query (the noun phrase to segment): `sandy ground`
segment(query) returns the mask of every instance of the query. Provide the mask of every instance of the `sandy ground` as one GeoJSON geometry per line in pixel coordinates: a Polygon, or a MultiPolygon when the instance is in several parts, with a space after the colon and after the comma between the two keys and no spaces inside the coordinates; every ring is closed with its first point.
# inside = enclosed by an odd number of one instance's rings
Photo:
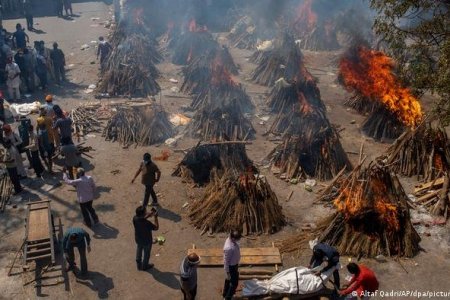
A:
{"type": "MultiPolygon", "coordinates": [[[[21,268],[13,268],[16,275],[8,277],[7,272],[24,235],[25,202],[49,198],[56,217],[60,217],[65,228],[72,226],[83,226],[80,212],[75,200],[75,192],[73,188],[60,184],[61,174],[46,176],[44,181],[30,179],[25,183],[27,190],[21,197],[15,198],[0,217],[0,299],[32,299],[43,297],[50,299],[95,299],[102,298],[123,299],[181,299],[178,281],[179,264],[187,249],[195,243],[197,247],[222,247],[226,234],[202,235],[189,224],[183,205],[202,194],[202,189],[191,189],[178,178],[169,176],[174,167],[182,158],[182,154],[172,151],[168,161],[157,162],[163,174],[156,190],[160,197],[160,230],[154,235],[163,235],[166,239],[164,246],[154,245],[151,258],[156,267],[148,272],[137,272],[134,260],[135,248],[132,223],[132,217],[143,196],[143,186],[138,183],[131,185],[130,181],[145,151],[149,151],[156,156],[166,147],[152,147],[124,149],[116,143],[105,142],[99,134],[85,139],[86,145],[95,148],[94,159],[84,161],[85,169],[95,178],[100,194],[94,205],[102,222],[92,230],[86,228],[93,238],[92,251],[88,256],[90,274],[87,280],[80,280],[70,272],[65,283],[49,287],[35,288],[32,284],[22,286],[34,277],[33,269],[27,274],[20,274],[21,268]],[[120,174],[112,175],[112,170],[119,170],[120,174]]],[[[110,18],[110,8],[101,2],[74,3],[74,11],[78,16],[69,21],[51,17],[37,18],[35,22],[46,34],[30,34],[30,40],[42,39],[49,43],[57,40],[67,57],[69,83],[61,87],[52,87],[51,91],[57,96],[56,102],[68,108],[94,100],[92,95],[83,92],[89,84],[96,83],[98,65],[90,63],[95,61],[95,45],[90,42],[108,31],[100,24],[110,18]],[[84,44],[91,44],[88,50],[79,49],[84,44]]],[[[397,290],[444,291],[448,289],[449,267],[450,260],[448,227],[436,228],[421,228],[423,252],[413,259],[390,260],[384,264],[373,260],[361,260],[373,268],[378,275],[381,289],[385,291],[397,290]]],[[[340,53],[318,53],[305,51],[307,66],[318,79],[323,101],[327,104],[328,116],[333,124],[338,124],[345,128],[341,133],[341,141],[346,151],[357,152],[363,139],[358,127],[363,117],[345,108],[341,103],[349,95],[335,82],[337,69],[332,63],[340,53]]],[[[279,233],[269,236],[260,236],[242,239],[242,247],[268,246],[293,234],[304,224],[313,222],[330,213],[329,209],[312,203],[322,183],[315,187],[312,193],[306,192],[302,184],[291,185],[272,176],[267,169],[261,168],[261,172],[266,175],[282,206],[290,224],[279,233]],[[287,203],[286,198],[294,190],[292,198],[287,203]]],[[[169,63],[158,65],[164,76],[159,81],[163,89],[161,101],[168,112],[180,112],[180,106],[189,104],[189,98],[172,98],[169,89],[174,86],[168,79],[175,78],[181,82],[180,68],[169,63]]],[[[252,84],[245,80],[254,65],[246,61],[251,52],[233,49],[231,53],[241,68],[241,73],[236,79],[242,83],[257,106],[256,114],[264,112],[260,111],[267,88],[252,84]]],[[[223,269],[199,269],[199,286],[198,299],[219,299],[224,277],[223,269]]],[[[247,147],[248,156],[258,164],[275,145],[262,136],[266,127],[254,116],[253,122],[258,135],[256,141],[247,147]]],[[[306,264],[310,254],[309,249],[301,253],[284,256],[284,267],[306,264]]],[[[365,140],[365,152],[369,161],[386,149],[388,145],[365,140]]],[[[182,139],[175,148],[184,149],[196,144],[194,140],[182,139]]],[[[402,179],[408,194],[414,183],[411,179],[402,179]]],[[[4,21],[5,26],[11,30],[17,20],[4,21]]],[[[355,163],[357,156],[349,153],[349,158],[355,163]]],[[[42,95],[38,93],[32,99],[42,99],[42,95]]],[[[345,277],[346,273],[343,269],[340,276],[345,277]]],[[[345,257],[341,260],[345,262],[349,259],[345,257]]]]}

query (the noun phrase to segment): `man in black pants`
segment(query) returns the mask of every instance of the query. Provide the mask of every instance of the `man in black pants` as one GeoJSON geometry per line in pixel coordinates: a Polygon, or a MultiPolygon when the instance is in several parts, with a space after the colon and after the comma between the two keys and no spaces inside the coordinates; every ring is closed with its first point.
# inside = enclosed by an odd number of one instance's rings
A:
{"type": "Polygon", "coordinates": [[[65,167],[63,169],[63,179],[66,183],[75,187],[77,191],[77,199],[80,205],[81,211],[83,216],[84,222],[86,226],[90,227],[92,226],[91,217],[95,225],[99,222],[97,214],[92,206],[95,195],[96,186],[92,177],[85,175],[85,172],[83,168],[77,168],[77,179],[73,180],[70,180],[65,167]]]}
{"type": "Polygon", "coordinates": [[[309,268],[314,268],[321,265],[326,260],[327,264],[318,274],[325,272],[334,267],[335,271],[333,273],[334,281],[336,288],[340,288],[339,264],[339,260],[340,256],[338,251],[333,247],[329,245],[322,243],[317,243],[313,248],[313,254],[311,258],[309,268]]]}
{"type": "Polygon", "coordinates": [[[158,206],[157,197],[153,187],[155,183],[159,181],[161,173],[157,165],[152,162],[150,153],[145,153],[143,157],[143,161],[141,163],[139,168],[131,182],[133,183],[138,175],[142,172],[142,177],[141,182],[145,187],[145,193],[143,203],[143,207],[147,207],[150,195],[152,196],[152,206],[158,206]]]}
{"type": "Polygon", "coordinates": [[[152,208],[151,212],[147,213],[145,206],[139,206],[136,210],[136,214],[133,218],[133,223],[135,230],[135,241],[137,245],[136,256],[137,270],[147,270],[153,267],[155,265],[149,262],[153,240],[152,235],[152,231],[159,229],[158,215],[156,209],[152,208]],[[154,223],[150,222],[150,221],[146,219],[152,216],[154,216],[154,223]]]}
{"type": "Polygon", "coordinates": [[[231,232],[224,245],[224,267],[226,274],[226,278],[224,284],[223,293],[223,297],[227,300],[231,300],[236,291],[237,285],[238,287],[239,275],[238,267],[240,260],[240,249],[239,242],[241,238],[241,233],[236,230],[231,232]]]}
{"type": "Polygon", "coordinates": [[[81,275],[87,275],[88,268],[87,264],[86,249],[88,253],[91,251],[90,244],[91,239],[88,233],[84,229],[76,227],[68,228],[64,234],[62,245],[67,261],[69,265],[66,269],[66,272],[73,270],[76,264],[75,263],[74,247],[77,247],[79,252],[80,257],[81,271],[81,275]]]}

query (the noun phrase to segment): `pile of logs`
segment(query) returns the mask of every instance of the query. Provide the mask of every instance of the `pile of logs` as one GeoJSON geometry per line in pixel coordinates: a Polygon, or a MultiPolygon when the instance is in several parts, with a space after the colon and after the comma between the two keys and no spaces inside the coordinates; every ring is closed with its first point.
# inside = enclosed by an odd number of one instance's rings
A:
{"type": "Polygon", "coordinates": [[[119,106],[116,108],[116,112],[108,122],[104,128],[103,135],[107,141],[118,142],[126,147],[133,145],[146,146],[161,143],[172,136],[174,133],[173,127],[169,120],[166,112],[158,105],[144,106],[119,106]]]}
{"type": "Polygon", "coordinates": [[[204,233],[229,232],[230,230],[237,229],[242,231],[244,235],[265,233],[267,234],[279,231],[286,223],[281,207],[275,194],[271,189],[265,178],[252,172],[247,172],[239,176],[232,173],[226,173],[220,176],[216,174],[212,176],[212,180],[206,188],[205,194],[202,199],[195,201],[190,207],[189,217],[193,225],[204,233]]]}
{"type": "Polygon", "coordinates": [[[223,103],[213,103],[203,106],[197,110],[192,120],[185,129],[190,136],[199,138],[206,141],[209,140],[220,140],[224,141],[231,140],[244,140],[253,139],[255,136],[255,131],[249,119],[246,118],[242,112],[237,99],[232,99],[228,98],[223,100],[223,103]]]}
{"type": "Polygon", "coordinates": [[[3,212],[9,200],[12,195],[13,191],[13,186],[11,181],[10,178],[6,172],[4,172],[4,173],[0,175],[0,211],[3,212]]]}
{"type": "Polygon", "coordinates": [[[437,126],[433,126],[431,122],[424,122],[415,129],[409,129],[403,133],[387,151],[388,163],[394,172],[406,176],[412,176],[416,175],[422,177],[423,180],[428,181],[432,180],[440,176],[446,171],[450,170],[450,146],[448,138],[444,128],[437,126]]]}
{"type": "Polygon", "coordinates": [[[90,104],[88,105],[82,105],[71,110],[69,116],[73,121],[72,125],[73,131],[75,136],[79,137],[83,137],[90,133],[101,132],[102,125],[98,118],[98,109],[100,108],[100,104],[90,104]]]}
{"type": "Polygon", "coordinates": [[[348,98],[344,103],[344,105],[355,110],[356,111],[361,114],[369,114],[376,110],[379,105],[380,104],[376,101],[356,94],[348,98]]]}
{"type": "Polygon", "coordinates": [[[283,78],[288,81],[293,80],[299,72],[302,60],[302,54],[293,37],[287,33],[284,33],[281,38],[276,39],[275,42],[274,49],[269,51],[263,52],[263,55],[258,59],[259,63],[255,70],[250,75],[252,81],[259,84],[267,86],[273,86],[278,79],[283,78]]]}
{"type": "MultiPolygon", "coordinates": [[[[117,41],[118,44],[114,45],[102,74],[102,78],[97,87],[97,92],[101,94],[107,93],[111,96],[145,97],[159,93],[160,87],[156,80],[159,76],[159,72],[154,64],[161,61],[162,57],[154,46],[155,42],[151,40],[148,35],[132,33],[134,34],[125,35],[121,41],[117,41]]],[[[117,30],[124,30],[119,26],[117,30]]]]}
{"type": "Polygon", "coordinates": [[[252,50],[256,48],[257,41],[256,28],[251,17],[245,15],[238,20],[232,28],[229,33],[227,37],[230,45],[236,48],[252,50]]]}
{"type": "Polygon", "coordinates": [[[236,175],[248,171],[255,171],[253,163],[248,157],[245,150],[245,144],[242,142],[225,142],[227,141],[200,145],[200,143],[189,151],[178,165],[171,175],[181,177],[186,181],[200,185],[203,185],[209,182],[211,178],[211,170],[217,170],[220,172],[235,172],[236,175]]]}
{"type": "MultiPolygon", "coordinates": [[[[420,249],[419,245],[420,237],[411,223],[408,204],[409,200],[398,179],[383,162],[378,161],[365,168],[359,166],[350,174],[339,181],[340,185],[333,202],[338,211],[317,225],[319,229],[314,233],[319,234],[319,241],[326,243],[337,248],[342,255],[363,256],[372,258],[378,255],[412,257],[418,253],[420,249]]],[[[301,235],[284,242],[284,251],[293,251],[303,246],[305,236],[301,235]]]]}
{"type": "Polygon", "coordinates": [[[415,207],[420,206],[424,207],[433,214],[443,216],[445,220],[448,218],[448,212],[450,204],[450,183],[448,175],[444,176],[425,183],[419,185],[415,187],[413,195],[416,197],[415,201],[412,203],[415,207]]]}
{"type": "Polygon", "coordinates": [[[185,65],[189,64],[192,60],[203,55],[212,49],[218,47],[218,43],[214,39],[212,35],[207,31],[189,31],[182,34],[177,41],[172,59],[172,63],[179,65],[185,65]]]}
{"type": "Polygon", "coordinates": [[[364,134],[368,137],[372,138],[378,141],[387,142],[391,142],[396,139],[405,131],[406,127],[393,113],[383,106],[379,106],[374,110],[373,110],[363,123],[361,129],[364,134]]]}

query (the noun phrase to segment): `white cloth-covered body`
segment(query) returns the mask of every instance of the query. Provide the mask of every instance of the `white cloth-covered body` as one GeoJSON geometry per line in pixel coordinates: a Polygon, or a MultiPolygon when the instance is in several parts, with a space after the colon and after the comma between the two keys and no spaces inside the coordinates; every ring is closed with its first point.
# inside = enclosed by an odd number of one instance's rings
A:
{"type": "Polygon", "coordinates": [[[242,293],[243,296],[252,296],[269,294],[273,293],[280,294],[307,294],[314,293],[322,289],[336,268],[334,267],[318,276],[312,273],[313,270],[303,267],[295,267],[283,271],[268,280],[256,280],[256,279],[244,281],[244,287],[242,293]]]}

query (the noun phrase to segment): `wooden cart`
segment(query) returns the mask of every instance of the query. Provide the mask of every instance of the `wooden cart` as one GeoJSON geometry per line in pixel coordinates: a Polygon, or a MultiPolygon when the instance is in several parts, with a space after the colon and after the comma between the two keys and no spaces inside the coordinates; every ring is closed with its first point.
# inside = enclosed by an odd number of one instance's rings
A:
{"type": "Polygon", "coordinates": [[[54,222],[49,200],[34,202],[28,204],[26,223],[25,238],[23,249],[23,265],[25,269],[29,262],[47,259],[51,259],[51,264],[55,264],[55,241],[56,237],[55,232],[54,222]]]}

